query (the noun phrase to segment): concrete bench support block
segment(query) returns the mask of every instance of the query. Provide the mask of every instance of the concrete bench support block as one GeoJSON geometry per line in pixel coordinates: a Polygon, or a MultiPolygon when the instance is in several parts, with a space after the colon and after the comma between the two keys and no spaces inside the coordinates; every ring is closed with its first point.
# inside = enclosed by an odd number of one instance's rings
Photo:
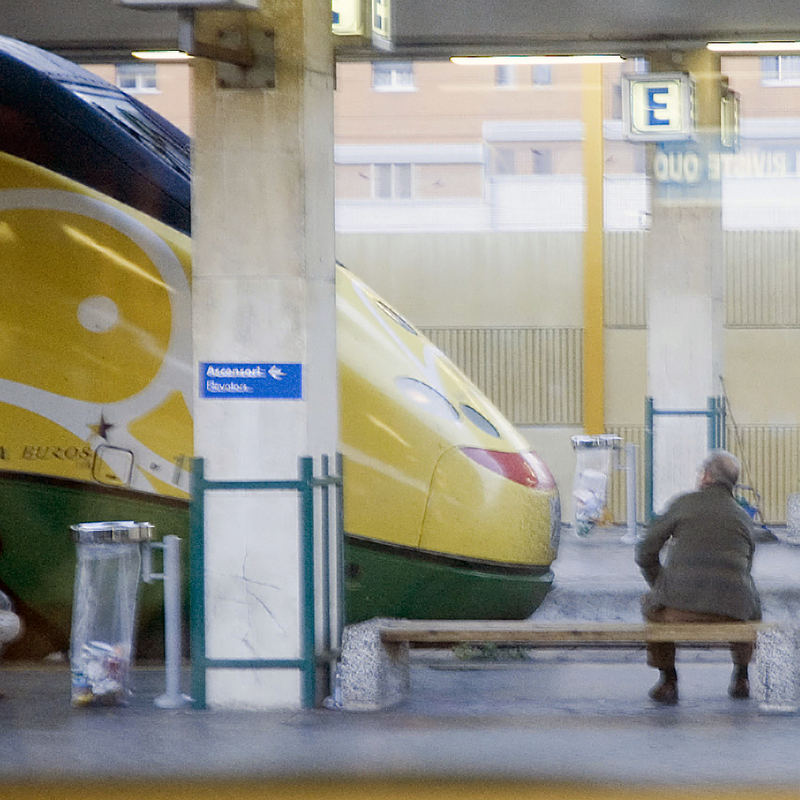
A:
{"type": "Polygon", "coordinates": [[[796,712],[800,706],[800,628],[786,628],[758,631],[753,674],[751,678],[753,697],[759,701],[760,708],[766,712],[781,713],[796,712]]]}
{"type": "Polygon", "coordinates": [[[410,684],[409,643],[386,644],[380,640],[379,629],[384,620],[375,619],[345,627],[343,635],[341,661],[341,709],[357,711],[385,709],[398,704],[407,696],[410,684]]]}

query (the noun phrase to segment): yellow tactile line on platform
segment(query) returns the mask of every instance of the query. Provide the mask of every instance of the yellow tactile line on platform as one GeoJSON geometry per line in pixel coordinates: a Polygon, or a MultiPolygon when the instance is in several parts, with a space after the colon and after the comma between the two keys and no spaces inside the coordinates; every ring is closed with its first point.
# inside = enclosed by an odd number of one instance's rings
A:
{"type": "Polygon", "coordinates": [[[800,797],[800,789],[764,786],[736,788],[704,785],[700,787],[650,786],[622,786],[618,784],[540,783],[504,781],[453,781],[445,778],[425,781],[400,780],[394,781],[360,781],[329,778],[316,781],[278,782],[269,780],[245,782],[220,780],[204,782],[176,781],[139,781],[111,780],[88,783],[50,783],[6,784],[0,790],[1,800],[151,800],[289,800],[446,800],[793,800],[800,797]]]}

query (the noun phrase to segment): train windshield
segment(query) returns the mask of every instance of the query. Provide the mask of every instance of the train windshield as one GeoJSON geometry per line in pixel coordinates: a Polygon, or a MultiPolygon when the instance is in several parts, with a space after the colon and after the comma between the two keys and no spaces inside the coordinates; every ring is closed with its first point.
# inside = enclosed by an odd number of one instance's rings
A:
{"type": "Polygon", "coordinates": [[[188,180],[190,176],[190,145],[188,137],[183,140],[151,115],[146,113],[140,106],[124,95],[91,90],[84,86],[78,87],[68,87],[76,95],[96,108],[135,139],[169,163],[173,168],[188,180]]]}

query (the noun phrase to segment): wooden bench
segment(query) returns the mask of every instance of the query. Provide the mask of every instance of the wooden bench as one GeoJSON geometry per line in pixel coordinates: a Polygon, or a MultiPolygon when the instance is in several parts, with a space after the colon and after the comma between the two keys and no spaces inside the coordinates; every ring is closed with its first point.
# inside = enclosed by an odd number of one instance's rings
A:
{"type": "Polygon", "coordinates": [[[399,620],[382,620],[378,630],[381,641],[387,644],[407,644],[412,647],[438,647],[462,644],[495,644],[533,648],[546,647],[596,647],[619,648],[642,647],[655,642],[675,642],[679,645],[708,648],[726,647],[732,642],[755,642],[759,631],[775,627],[762,622],[700,623],[607,623],[574,621],[566,622],[541,623],[526,621],[399,620]]]}
{"type": "MultiPolygon", "coordinates": [[[[409,648],[432,648],[452,646],[489,644],[527,648],[581,648],[585,647],[626,648],[643,647],[652,642],[675,642],[679,647],[726,648],[733,642],[758,642],[757,661],[762,649],[773,673],[775,664],[800,663],[800,634],[783,631],[773,624],[761,622],[701,623],[610,623],[575,621],[554,622],[375,619],[346,627],[343,639],[338,707],[350,710],[372,710],[389,707],[403,700],[410,689],[409,648]]],[[[794,691],[794,678],[788,673],[780,690],[788,696],[794,691]]]]}

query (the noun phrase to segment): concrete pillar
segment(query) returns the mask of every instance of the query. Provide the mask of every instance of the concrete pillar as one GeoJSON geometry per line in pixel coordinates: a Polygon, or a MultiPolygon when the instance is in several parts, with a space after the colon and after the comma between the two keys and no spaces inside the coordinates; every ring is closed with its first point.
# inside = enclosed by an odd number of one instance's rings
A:
{"type": "MultiPolygon", "coordinates": [[[[689,72],[696,84],[696,118],[699,132],[695,141],[650,146],[649,172],[653,189],[652,222],[647,251],[648,331],[648,392],[657,410],[706,410],[708,397],[720,395],[719,377],[722,371],[723,322],[722,309],[722,244],[720,180],[709,179],[708,161],[719,149],[721,77],[718,56],[704,50],[687,53],[658,54],[651,59],[651,72],[689,72]],[[672,174],[663,170],[667,162],[673,167],[672,174]],[[663,160],[667,152],[671,161],[663,160]]],[[[653,464],[654,509],[657,514],[674,494],[695,488],[696,468],[707,451],[707,421],[705,417],[655,417],[653,464]]]]}
{"type": "MultiPolygon", "coordinates": [[[[194,70],[193,233],[193,336],[195,363],[298,364],[302,369],[302,399],[206,398],[199,389],[194,408],[196,455],[205,459],[206,478],[213,480],[271,480],[297,477],[298,456],[336,453],[338,433],[335,326],[333,185],[333,63],[329,0],[273,0],[259,12],[205,12],[197,14],[196,35],[205,41],[219,41],[219,32],[246,20],[248,27],[275,31],[275,88],[220,88],[217,64],[200,58],[194,70]]],[[[205,516],[206,654],[209,659],[296,659],[300,654],[298,523],[298,497],[293,491],[210,491],[205,516]]],[[[300,669],[236,669],[209,669],[205,675],[208,706],[253,709],[301,707],[300,669]]]]}

